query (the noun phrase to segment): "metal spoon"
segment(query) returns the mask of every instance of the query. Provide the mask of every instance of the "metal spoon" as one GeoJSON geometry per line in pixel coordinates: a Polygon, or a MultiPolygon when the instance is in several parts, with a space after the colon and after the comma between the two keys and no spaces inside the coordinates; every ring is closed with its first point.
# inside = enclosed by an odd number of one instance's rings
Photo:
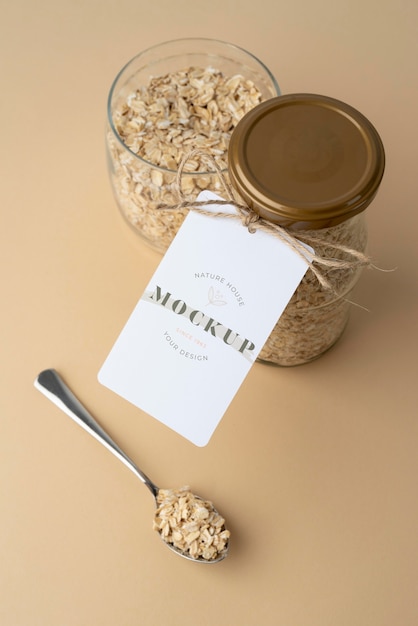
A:
{"type": "MultiPolygon", "coordinates": [[[[57,372],[53,369],[48,369],[41,372],[34,382],[34,386],[70,417],[110,451],[146,485],[154,497],[156,504],[158,505],[157,499],[160,489],[135,464],[100,426],[67,386],[57,372]]],[[[183,551],[162,538],[166,546],[184,558],[194,561],[205,563],[215,563],[224,559],[228,552],[228,542],[225,547],[215,558],[208,560],[202,557],[194,558],[187,551],[183,551]]],[[[217,513],[216,509],[212,510],[217,513]]]]}

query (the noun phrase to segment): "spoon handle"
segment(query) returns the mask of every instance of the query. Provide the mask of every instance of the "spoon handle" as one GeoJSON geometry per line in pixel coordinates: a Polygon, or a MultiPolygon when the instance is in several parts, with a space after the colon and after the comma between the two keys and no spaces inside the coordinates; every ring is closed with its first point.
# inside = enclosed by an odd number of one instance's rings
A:
{"type": "Polygon", "coordinates": [[[34,386],[63,411],[97,440],[101,443],[131,470],[149,489],[155,498],[157,496],[159,489],[135,464],[119,447],[107,433],[102,428],[66,385],[57,372],[53,369],[46,369],[39,374],[34,383],[34,386]]]}

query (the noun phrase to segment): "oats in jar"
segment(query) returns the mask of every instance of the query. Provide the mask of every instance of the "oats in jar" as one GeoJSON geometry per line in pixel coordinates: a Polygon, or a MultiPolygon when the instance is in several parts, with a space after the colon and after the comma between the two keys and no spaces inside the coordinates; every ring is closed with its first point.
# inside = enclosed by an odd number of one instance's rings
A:
{"type": "MultiPolygon", "coordinates": [[[[116,101],[113,107],[112,118],[116,135],[109,129],[107,139],[112,186],[121,211],[131,225],[150,243],[160,251],[165,251],[185,218],[186,210],[160,211],[157,207],[162,204],[171,205],[178,203],[175,187],[177,169],[184,155],[195,148],[202,148],[214,157],[219,167],[225,170],[227,166],[227,152],[231,133],[241,118],[263,100],[261,93],[252,81],[240,75],[228,76],[213,67],[190,67],[183,70],[151,78],[147,85],[143,85],[116,101]]],[[[190,199],[195,199],[202,189],[209,189],[219,193],[222,187],[216,172],[207,172],[207,164],[199,157],[188,160],[182,180],[182,189],[190,199]]]]}

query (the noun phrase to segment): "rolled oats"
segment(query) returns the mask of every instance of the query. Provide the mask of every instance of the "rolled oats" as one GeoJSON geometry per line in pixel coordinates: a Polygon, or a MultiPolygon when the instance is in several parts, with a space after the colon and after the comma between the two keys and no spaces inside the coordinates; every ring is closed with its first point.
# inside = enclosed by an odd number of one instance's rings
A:
{"type": "MultiPolygon", "coordinates": [[[[203,68],[191,67],[183,70],[151,78],[148,85],[142,85],[125,97],[116,101],[112,113],[113,124],[116,134],[110,128],[107,134],[108,153],[112,185],[119,207],[128,221],[149,243],[162,252],[166,250],[184,219],[187,211],[158,211],[159,204],[174,205],[177,201],[175,186],[177,169],[185,153],[197,148],[203,148],[214,157],[219,167],[226,171],[227,165],[227,151],[231,134],[240,119],[263,99],[261,93],[253,82],[240,75],[227,77],[220,71],[212,67],[203,68]]],[[[206,172],[207,167],[201,159],[197,158],[187,161],[181,189],[194,200],[203,188],[219,193],[222,185],[215,172],[206,172]]]]}
{"type": "MultiPolygon", "coordinates": [[[[320,287],[314,273],[308,270],[259,354],[259,360],[286,366],[297,365],[308,362],[318,357],[336,342],[346,326],[352,304],[348,298],[360,275],[361,269],[333,269],[322,270],[323,275],[331,286],[331,290],[320,287]]],[[[318,243],[312,243],[316,254],[325,258],[345,259],[345,252],[334,249],[331,244],[338,244],[354,250],[364,252],[366,248],[367,232],[364,215],[360,214],[334,227],[313,231],[300,231],[299,235],[302,240],[307,236],[311,243],[317,239],[318,243]]]]}
{"type": "Polygon", "coordinates": [[[180,489],[160,490],[157,497],[157,507],[153,527],[167,543],[171,544],[185,554],[197,560],[214,560],[226,551],[230,536],[230,532],[225,527],[225,521],[217,512],[210,501],[206,501],[194,495],[186,485],[180,489]]]}

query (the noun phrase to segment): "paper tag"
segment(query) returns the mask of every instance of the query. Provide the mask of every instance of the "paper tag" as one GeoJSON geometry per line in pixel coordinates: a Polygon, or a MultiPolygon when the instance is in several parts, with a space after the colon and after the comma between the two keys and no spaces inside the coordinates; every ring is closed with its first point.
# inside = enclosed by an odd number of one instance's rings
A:
{"type": "MultiPolygon", "coordinates": [[[[306,271],[309,264],[277,237],[259,230],[252,234],[236,219],[207,216],[191,211],[186,218],[98,374],[101,383],[198,446],[206,445],[306,271]]],[[[206,190],[200,194],[199,200],[219,198],[206,190]]],[[[212,205],[213,212],[219,212],[219,207],[212,205]]],[[[233,206],[227,208],[235,214],[233,206]]]]}

